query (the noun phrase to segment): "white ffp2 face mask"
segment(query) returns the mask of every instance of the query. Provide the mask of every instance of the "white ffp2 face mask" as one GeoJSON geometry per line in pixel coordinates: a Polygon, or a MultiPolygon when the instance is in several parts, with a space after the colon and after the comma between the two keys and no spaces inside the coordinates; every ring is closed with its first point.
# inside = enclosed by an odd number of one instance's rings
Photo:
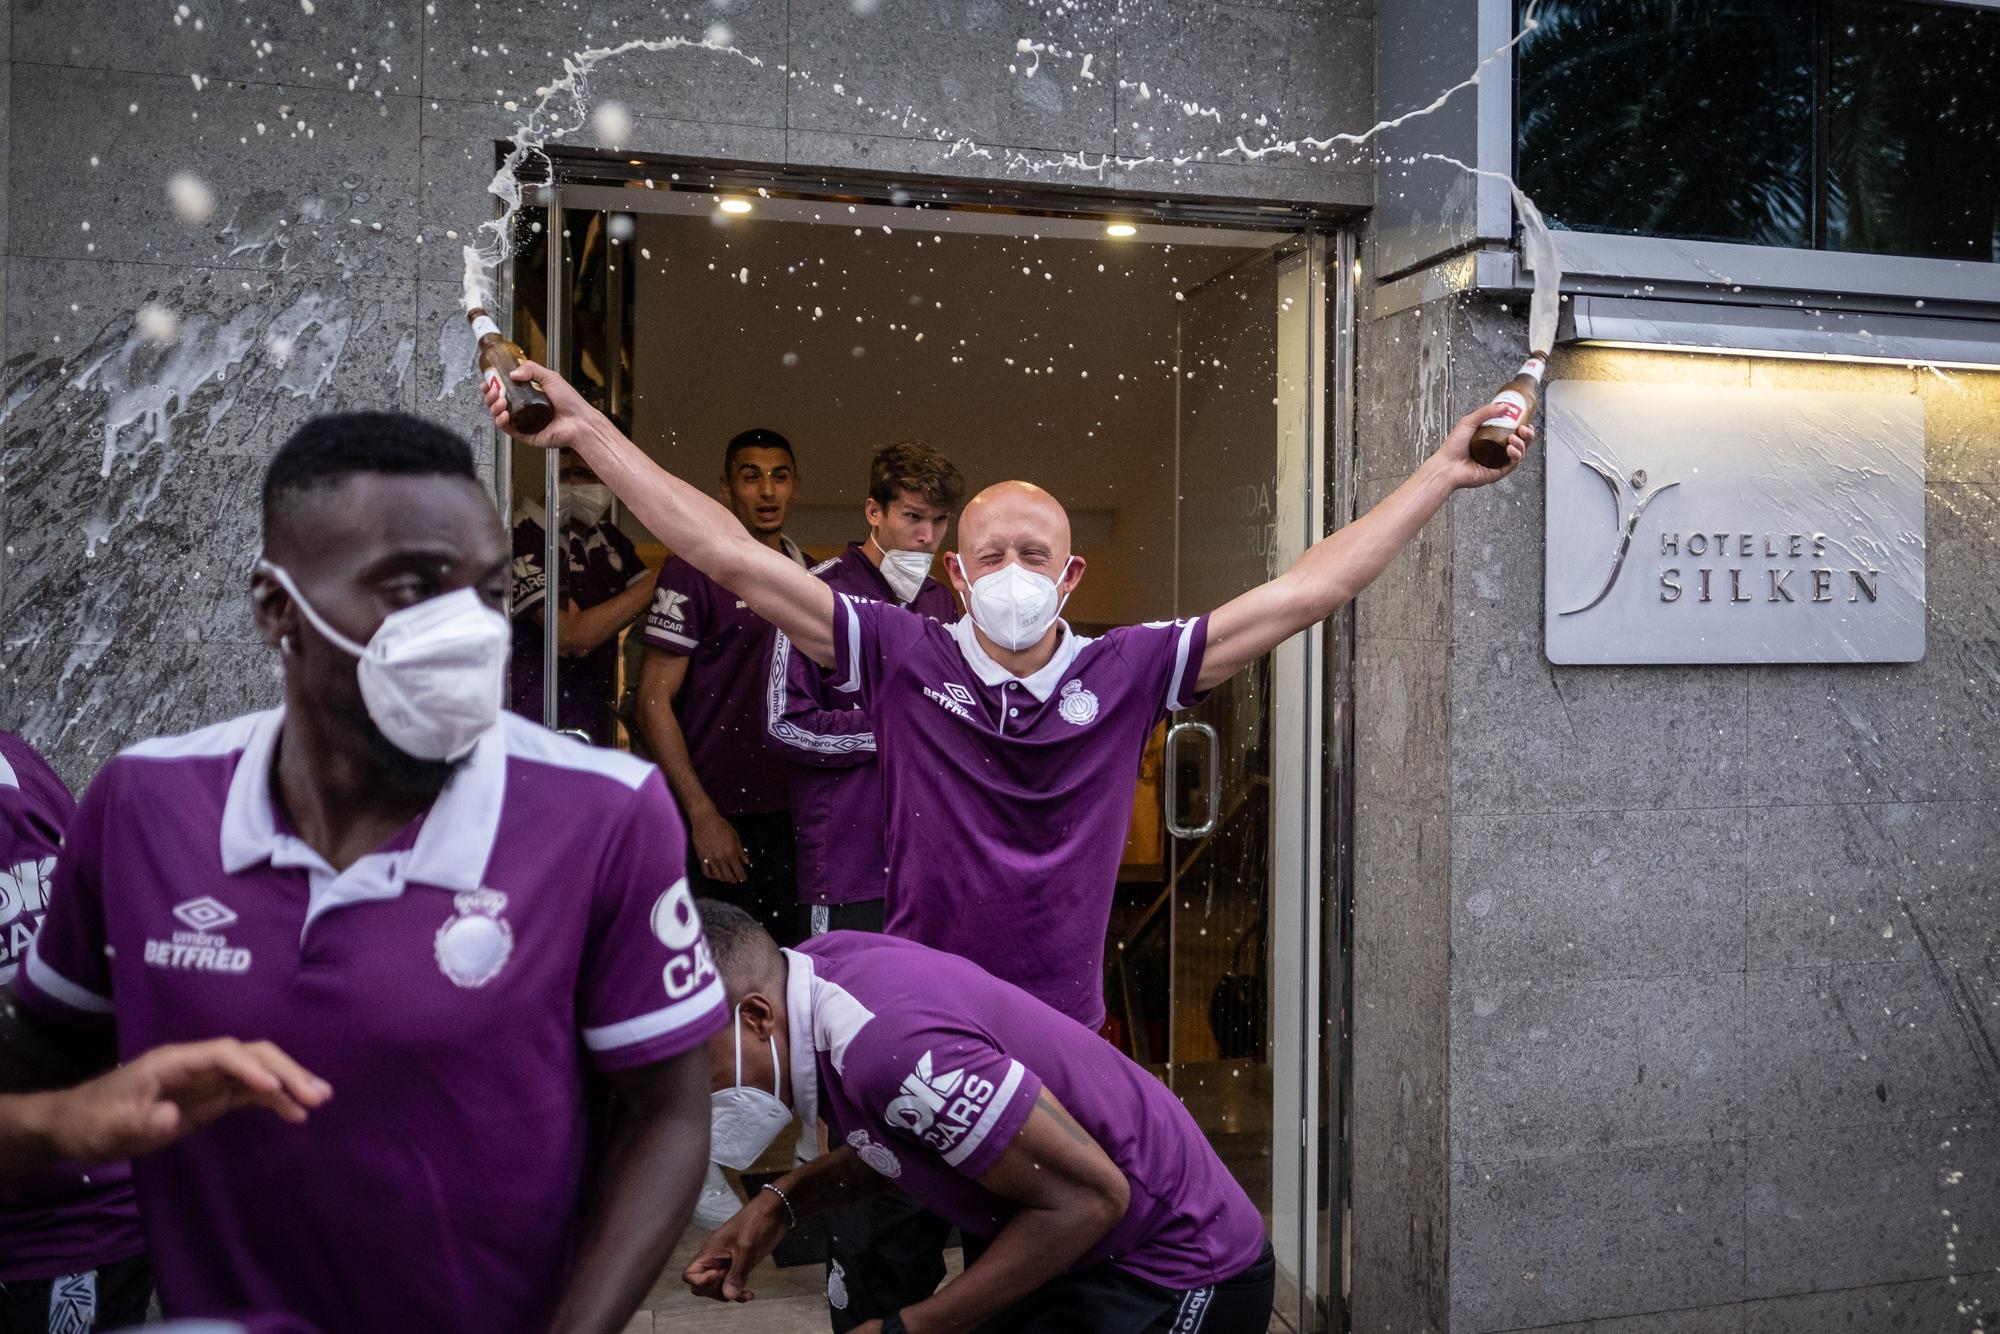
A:
{"type": "MultiPolygon", "coordinates": [[[[1039,641],[1058,617],[1067,600],[1060,590],[1060,578],[1053,580],[1012,562],[968,584],[967,610],[980,630],[996,643],[1011,651],[1024,650],[1039,641]]],[[[1064,566],[1065,577],[1073,557],[1064,566]]]]}
{"type": "Polygon", "coordinates": [[[284,568],[264,559],[259,564],[281,584],[322,637],[358,659],[358,681],[367,713],[394,746],[417,759],[452,762],[464,756],[498,720],[512,633],[505,618],[482,602],[474,589],[465,588],[401,609],[386,617],[365,646],[357,644],[329,625],[302,595],[284,568]]]}
{"type": "Polygon", "coordinates": [[[909,604],[921,589],[933,569],[934,553],[900,549],[892,550],[884,548],[871,532],[870,540],[883,558],[879,568],[885,580],[903,604],[909,604]]]}
{"type": "Polygon", "coordinates": [[[773,1058],[773,1092],[742,1085],[742,1035],[739,1004],[733,1013],[735,1049],[736,1083],[732,1087],[711,1093],[711,1161],[740,1172],[748,1169],[793,1119],[793,1114],[777,1094],[783,1083],[774,1033],[769,1039],[773,1058]]]}
{"type": "Polygon", "coordinates": [[[565,521],[587,528],[595,526],[609,510],[613,497],[610,488],[602,483],[581,483],[563,486],[559,494],[561,513],[565,521]]]}

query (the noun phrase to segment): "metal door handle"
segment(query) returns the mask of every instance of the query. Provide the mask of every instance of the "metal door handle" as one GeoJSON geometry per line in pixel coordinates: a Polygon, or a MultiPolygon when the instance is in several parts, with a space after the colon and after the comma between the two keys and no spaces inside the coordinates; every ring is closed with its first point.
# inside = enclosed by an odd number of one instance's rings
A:
{"type": "Polygon", "coordinates": [[[1190,840],[1204,838],[1215,830],[1218,816],[1220,782],[1219,765],[1219,740],[1216,730],[1208,724],[1188,720],[1170,728],[1165,741],[1163,766],[1166,774],[1165,793],[1165,822],[1169,833],[1177,839],[1190,840]],[[1208,753],[1208,799],[1206,820],[1198,826],[1186,826],[1177,819],[1176,796],[1179,790],[1176,763],[1180,738],[1187,732],[1197,733],[1205,739],[1208,753]]]}
{"type": "Polygon", "coordinates": [[[584,729],[571,728],[569,729],[556,729],[558,735],[576,739],[587,745],[595,745],[594,738],[584,729]]]}

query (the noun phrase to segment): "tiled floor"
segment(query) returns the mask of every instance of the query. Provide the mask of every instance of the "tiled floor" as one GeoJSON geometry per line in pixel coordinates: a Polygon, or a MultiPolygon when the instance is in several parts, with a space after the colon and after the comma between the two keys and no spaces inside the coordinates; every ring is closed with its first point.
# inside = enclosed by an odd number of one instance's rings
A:
{"type": "MultiPolygon", "coordinates": [[[[679,1277],[706,1234],[692,1228],[676,1251],[646,1304],[627,1328],[626,1334],[709,1334],[829,1334],[822,1269],[806,1267],[779,1270],[767,1265],[753,1275],[754,1302],[727,1304],[694,1298],[679,1277]]],[[[1289,1328],[1274,1317],[1268,1334],[1289,1334],[1289,1328]]],[[[960,1266],[955,1251],[949,1258],[948,1268],[955,1274],[960,1266]]]]}

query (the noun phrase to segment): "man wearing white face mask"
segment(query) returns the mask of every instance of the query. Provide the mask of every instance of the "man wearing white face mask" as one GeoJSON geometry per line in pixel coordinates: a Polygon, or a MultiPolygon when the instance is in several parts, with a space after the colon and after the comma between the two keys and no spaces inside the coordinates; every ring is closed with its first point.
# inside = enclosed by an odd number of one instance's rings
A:
{"type": "MultiPolygon", "coordinates": [[[[810,917],[800,936],[841,929],[882,930],[888,872],[883,840],[883,798],[870,716],[855,693],[836,691],[821,669],[780,634],[776,639],[766,700],[769,731],[790,764],[789,779],[797,843],[799,900],[810,917]]],[[[948,588],[930,574],[963,491],[963,477],[949,459],[928,442],[906,439],[875,451],[864,509],[869,535],[812,571],[838,593],[904,607],[946,623],[956,618],[957,606],[948,588]]]]}
{"type": "Polygon", "coordinates": [[[723,993],[683,876],[682,826],[658,771],[629,755],[576,744],[504,711],[509,560],[503,530],[462,439],[415,417],[360,412],[310,420],[275,455],[264,480],[264,551],[249,588],[258,630],[282,666],[284,707],[132,747],[107,764],[84,797],[57,858],[46,918],[17,981],[19,1005],[0,1007],[0,1081],[69,1057],[84,1064],[224,1033],[274,1042],[341,1092],[302,1127],[239,1117],[133,1163],[164,1309],[177,1318],[282,1311],[329,1331],[621,1331],[689,1216],[706,1161],[706,1039],[726,1021],[723,993]]]}
{"type": "MultiPolygon", "coordinates": [[[[976,496],[960,517],[960,550],[946,555],[947,569],[971,614],[949,628],[891,605],[840,596],[745,538],[718,504],[653,463],[570,387],[538,365],[514,373],[540,382],[556,409],[553,422],[529,442],[575,447],[655,534],[770,621],[868,708],[878,743],[888,816],[888,931],[967,957],[1087,1026],[1101,1024],[1103,944],[1145,744],[1162,716],[1189,705],[1297,632],[1329,617],[1367,587],[1456,492],[1510,476],[1535,434],[1527,425],[1509,441],[1509,466],[1492,470],[1471,459],[1468,446],[1487,409],[1466,415],[1411,477],[1363,516],[1319,541],[1283,574],[1192,620],[1123,627],[1093,641],[1077,635],[1059,618],[1063,603],[1085,574],[1063,508],[1051,495],[1025,482],[1005,482],[976,496]]],[[[505,396],[487,385],[488,409],[506,430],[505,396]]]]}
{"type": "MultiPolygon", "coordinates": [[[[572,451],[563,453],[558,507],[566,556],[560,582],[563,605],[558,620],[558,652],[563,658],[556,727],[585,733],[599,746],[613,743],[618,636],[648,606],[654,572],[645,566],[631,540],[608,519],[612,493],[572,451]]],[[[546,607],[546,511],[539,502],[522,505],[513,530],[513,615],[512,709],[535,721],[543,721],[546,607]]]]}

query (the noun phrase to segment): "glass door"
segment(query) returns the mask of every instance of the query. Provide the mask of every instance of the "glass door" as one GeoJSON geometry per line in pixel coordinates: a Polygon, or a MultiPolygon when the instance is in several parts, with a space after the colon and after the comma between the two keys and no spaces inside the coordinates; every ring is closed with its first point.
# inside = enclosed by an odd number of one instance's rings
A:
{"type": "MultiPolygon", "coordinates": [[[[1165,818],[1170,839],[1170,1007],[1166,1061],[1169,1081],[1266,1215],[1280,1267],[1279,1311],[1296,1328],[1313,1328],[1320,1303],[1320,998],[1321,630],[1292,639],[1171,721],[1166,744],[1165,818]]],[[[1284,242],[1206,280],[1181,299],[1177,332],[1175,612],[1183,617],[1207,612],[1288,567],[1323,530],[1322,442],[1326,244],[1321,237],[1284,242]]]]}
{"type": "MultiPolygon", "coordinates": [[[[578,460],[508,440],[500,488],[515,546],[514,605],[537,604],[517,614],[511,700],[516,711],[589,742],[631,748],[630,627],[589,651],[563,647],[562,620],[617,586],[604,569],[604,542],[575,521],[568,490],[596,480],[578,460]]],[[[513,339],[531,359],[557,368],[583,396],[629,433],[631,424],[632,270],[624,255],[634,227],[630,213],[565,206],[558,191],[544,188],[545,208],[522,210],[514,267],[513,339]]],[[[606,519],[615,527],[620,517],[615,502],[606,519]]]]}

